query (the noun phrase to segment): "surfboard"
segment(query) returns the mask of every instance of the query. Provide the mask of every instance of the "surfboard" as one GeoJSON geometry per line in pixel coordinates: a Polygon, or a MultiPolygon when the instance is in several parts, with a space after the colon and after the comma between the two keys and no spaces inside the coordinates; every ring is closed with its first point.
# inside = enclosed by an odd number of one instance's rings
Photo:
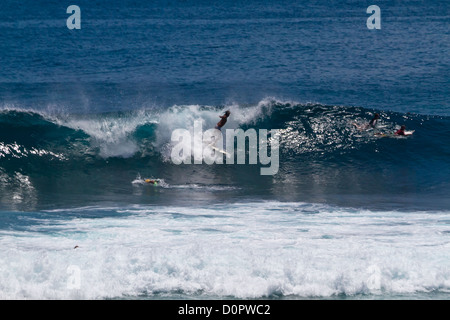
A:
{"type": "Polygon", "coordinates": [[[405,134],[403,135],[398,135],[394,133],[375,133],[374,136],[379,137],[399,137],[412,135],[415,131],[416,130],[412,130],[410,131],[405,131],[405,134]]]}
{"type": "Polygon", "coordinates": [[[205,143],[207,147],[213,148],[212,149],[217,151],[228,156],[231,156],[231,154],[213,145],[217,142],[213,141],[211,142],[209,142],[205,143]]]}
{"type": "Polygon", "coordinates": [[[385,125],[378,124],[373,127],[368,124],[368,123],[360,125],[356,123],[352,123],[353,126],[360,131],[371,131],[375,129],[380,129],[388,127],[385,125]]]}
{"type": "Polygon", "coordinates": [[[158,180],[147,179],[143,180],[145,181],[145,183],[151,184],[155,186],[159,185],[158,184],[158,180]]]}
{"type": "Polygon", "coordinates": [[[226,155],[230,156],[230,153],[229,153],[214,146],[210,146],[211,148],[226,155]]]}
{"type": "Polygon", "coordinates": [[[362,131],[367,131],[365,132],[373,130],[374,128],[369,126],[368,124],[359,125],[354,123],[353,125],[355,126],[357,130],[362,131]]]}

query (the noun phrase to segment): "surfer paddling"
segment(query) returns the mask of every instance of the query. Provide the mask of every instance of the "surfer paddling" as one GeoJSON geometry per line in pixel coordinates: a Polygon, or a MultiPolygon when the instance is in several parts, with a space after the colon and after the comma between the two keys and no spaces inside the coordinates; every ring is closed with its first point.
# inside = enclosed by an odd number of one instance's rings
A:
{"type": "Polygon", "coordinates": [[[395,132],[395,135],[406,135],[405,130],[406,130],[406,126],[404,125],[402,125],[400,129],[395,132]]]}
{"type": "Polygon", "coordinates": [[[375,136],[389,137],[390,136],[408,136],[412,135],[415,131],[415,130],[410,131],[406,131],[406,126],[404,125],[402,125],[399,130],[391,134],[381,133],[375,133],[375,136]]]}
{"type": "Polygon", "coordinates": [[[145,182],[149,184],[156,185],[158,184],[158,179],[145,179],[145,182]]]}
{"type": "Polygon", "coordinates": [[[230,115],[230,111],[228,109],[224,114],[223,116],[219,116],[221,119],[217,124],[215,128],[216,129],[221,130],[222,127],[226,124],[227,120],[227,119],[230,115]]]}

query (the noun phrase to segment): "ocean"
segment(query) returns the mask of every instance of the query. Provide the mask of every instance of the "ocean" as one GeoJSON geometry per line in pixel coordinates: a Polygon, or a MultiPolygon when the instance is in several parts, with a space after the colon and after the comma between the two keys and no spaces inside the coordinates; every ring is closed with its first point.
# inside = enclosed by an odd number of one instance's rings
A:
{"type": "MultiPolygon", "coordinates": [[[[150,300],[265,299],[282,300],[325,299],[450,299],[450,3],[446,1],[252,1],[229,0],[215,1],[59,1],[3,0],[0,9],[0,299],[145,299],[150,300]],[[260,174],[267,163],[251,163],[250,137],[246,148],[233,150],[244,154],[245,163],[173,163],[174,131],[195,132],[195,123],[200,123],[204,130],[214,128],[225,110],[232,112],[221,132],[231,129],[257,133],[269,129],[268,141],[279,140],[279,148],[268,148],[277,168],[271,175],[260,174]],[[380,9],[381,29],[369,29],[367,8],[375,3],[380,9]],[[80,9],[80,29],[69,29],[67,8],[75,3],[80,9]],[[381,116],[376,128],[364,128],[377,112],[381,116]],[[415,133],[409,136],[393,135],[402,125],[415,133]],[[157,179],[157,185],[147,183],[145,179],[157,179]]],[[[263,159],[261,148],[257,150],[257,160],[263,159]]]]}

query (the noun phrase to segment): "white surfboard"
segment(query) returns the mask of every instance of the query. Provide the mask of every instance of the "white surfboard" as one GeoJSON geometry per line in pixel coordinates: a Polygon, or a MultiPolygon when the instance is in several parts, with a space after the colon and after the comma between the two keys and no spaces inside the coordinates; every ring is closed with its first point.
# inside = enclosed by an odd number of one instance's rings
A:
{"type": "Polygon", "coordinates": [[[412,130],[410,131],[405,131],[405,134],[403,135],[398,135],[394,133],[375,133],[374,136],[379,137],[399,137],[412,135],[415,131],[416,130],[412,130]]]}
{"type": "Polygon", "coordinates": [[[219,152],[228,155],[226,156],[231,156],[231,154],[230,154],[224,150],[223,150],[219,148],[214,145],[217,142],[213,141],[208,144],[207,143],[207,147],[209,147],[219,152]]]}
{"type": "Polygon", "coordinates": [[[230,155],[229,153],[214,146],[210,146],[211,148],[217,151],[227,155],[230,156],[230,155]]]}

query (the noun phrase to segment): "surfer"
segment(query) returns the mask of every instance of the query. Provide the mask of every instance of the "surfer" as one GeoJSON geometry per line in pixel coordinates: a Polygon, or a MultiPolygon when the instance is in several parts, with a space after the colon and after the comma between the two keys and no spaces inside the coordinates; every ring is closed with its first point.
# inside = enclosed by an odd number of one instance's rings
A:
{"type": "Polygon", "coordinates": [[[158,183],[157,179],[153,180],[154,179],[146,179],[145,182],[150,184],[157,185],[157,181],[158,183]]]}
{"type": "Polygon", "coordinates": [[[394,133],[397,135],[405,135],[406,126],[404,125],[403,124],[399,130],[394,133]]]}
{"type": "Polygon", "coordinates": [[[379,119],[380,119],[380,115],[377,113],[375,113],[373,118],[372,118],[368,124],[360,125],[356,124],[358,123],[353,123],[353,124],[357,129],[362,131],[363,130],[367,130],[373,128],[375,128],[377,124],[379,119]]]}
{"type": "Polygon", "coordinates": [[[222,127],[226,124],[227,120],[227,119],[230,115],[230,111],[228,109],[224,114],[223,116],[219,116],[221,119],[217,124],[215,128],[219,130],[221,130],[222,127]]]}
{"type": "Polygon", "coordinates": [[[380,115],[377,113],[375,113],[373,118],[372,119],[369,123],[368,126],[372,128],[375,128],[377,124],[379,119],[380,119],[380,115]]]}

